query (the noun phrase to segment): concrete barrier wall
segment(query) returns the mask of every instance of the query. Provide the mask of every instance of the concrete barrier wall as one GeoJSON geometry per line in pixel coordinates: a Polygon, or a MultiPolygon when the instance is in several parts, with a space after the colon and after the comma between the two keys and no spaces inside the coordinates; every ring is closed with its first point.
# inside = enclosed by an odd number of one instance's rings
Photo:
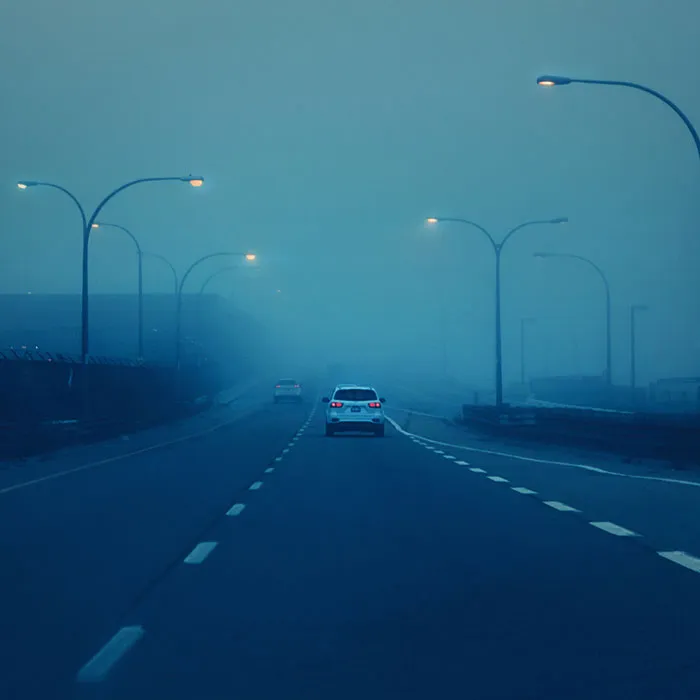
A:
{"type": "Polygon", "coordinates": [[[501,409],[491,406],[463,405],[462,410],[462,423],[477,429],[506,437],[513,437],[554,444],[566,444],[620,453],[632,458],[651,458],[683,463],[700,463],[700,415],[678,415],[535,407],[508,406],[501,409]]]}

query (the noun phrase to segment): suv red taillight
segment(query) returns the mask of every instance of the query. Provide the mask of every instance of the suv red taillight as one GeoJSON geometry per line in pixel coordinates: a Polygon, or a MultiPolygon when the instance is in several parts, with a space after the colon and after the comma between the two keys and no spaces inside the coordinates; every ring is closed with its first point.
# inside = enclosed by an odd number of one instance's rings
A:
{"type": "Polygon", "coordinates": [[[330,407],[335,408],[339,408],[343,406],[343,403],[341,402],[334,401],[330,403],[330,407]]]}
{"type": "Polygon", "coordinates": [[[381,403],[379,402],[371,402],[367,405],[371,408],[381,408],[381,403]]]}

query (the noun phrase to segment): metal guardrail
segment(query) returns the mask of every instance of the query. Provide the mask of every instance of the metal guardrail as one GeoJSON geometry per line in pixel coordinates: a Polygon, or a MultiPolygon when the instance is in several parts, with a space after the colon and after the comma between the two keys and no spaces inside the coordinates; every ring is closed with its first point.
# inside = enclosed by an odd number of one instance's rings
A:
{"type": "MultiPolygon", "coordinates": [[[[81,364],[81,357],[64,353],[60,353],[36,350],[8,348],[0,351],[0,361],[41,362],[49,362],[73,364],[81,364]]],[[[142,366],[146,363],[133,359],[91,355],[87,357],[90,364],[121,366],[142,366]]]]}

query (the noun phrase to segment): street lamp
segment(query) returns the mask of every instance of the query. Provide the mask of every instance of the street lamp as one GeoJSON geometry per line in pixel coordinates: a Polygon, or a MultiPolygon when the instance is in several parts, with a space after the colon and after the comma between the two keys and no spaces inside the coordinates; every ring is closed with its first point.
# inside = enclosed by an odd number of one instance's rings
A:
{"type": "Polygon", "coordinates": [[[90,232],[99,214],[108,201],[127,188],[140,184],[156,182],[175,181],[185,182],[194,187],[201,187],[204,181],[202,177],[190,175],[186,176],[142,178],[130,181],[113,190],[103,198],[89,218],[86,217],[84,209],[76,197],[64,187],[50,182],[25,180],[18,182],[19,189],[24,190],[33,187],[40,186],[54,188],[69,196],[78,208],[81,214],[83,226],[81,308],[81,360],[83,364],[87,363],[89,354],[89,323],[88,304],[89,300],[88,287],[88,256],[90,232]]]}
{"type": "Polygon", "coordinates": [[[648,87],[637,83],[626,81],[585,79],[573,78],[564,76],[550,75],[542,75],[537,78],[537,84],[544,87],[551,87],[562,86],[576,83],[583,84],[626,87],[641,91],[653,96],[671,108],[683,122],[693,138],[694,143],[699,156],[700,156],[700,138],[695,128],[689,119],[679,107],[668,98],[659,92],[648,87]]]}
{"type": "Polygon", "coordinates": [[[647,311],[649,307],[645,305],[635,304],[630,307],[630,385],[633,390],[636,388],[636,316],[639,311],[647,311]]]}
{"type": "Polygon", "coordinates": [[[105,222],[94,222],[91,228],[96,229],[101,227],[118,229],[124,233],[132,240],[135,245],[137,253],[138,285],[138,360],[142,362],[144,358],[143,335],[143,272],[142,257],[143,253],[140,245],[137,239],[131,231],[121,225],[105,222]]]}
{"type": "Polygon", "coordinates": [[[568,223],[568,217],[559,217],[543,220],[533,220],[522,223],[509,231],[500,243],[496,242],[493,236],[482,226],[472,221],[460,218],[446,217],[431,217],[426,219],[426,224],[431,225],[448,222],[458,223],[474,227],[483,233],[491,244],[495,254],[496,265],[495,294],[495,311],[496,319],[495,326],[496,340],[495,344],[496,366],[496,405],[500,408],[503,402],[502,350],[501,313],[501,254],[504,246],[514,233],[528,226],[541,225],[554,225],[568,223]]]}
{"type": "Polygon", "coordinates": [[[611,303],[610,286],[607,277],[601,268],[590,259],[583,256],[572,254],[538,252],[533,255],[538,258],[567,258],[582,261],[594,269],[600,277],[603,282],[605,290],[606,314],[606,382],[609,386],[612,384],[612,349],[611,326],[611,303]]]}
{"type": "Polygon", "coordinates": [[[177,289],[176,306],[176,370],[178,381],[178,396],[179,394],[179,383],[181,360],[181,333],[182,311],[182,298],[184,285],[191,272],[199,265],[205,261],[215,257],[229,256],[234,257],[242,257],[247,261],[251,262],[255,260],[257,256],[252,253],[218,252],[203,256],[193,262],[185,272],[180,281],[177,289]]]}

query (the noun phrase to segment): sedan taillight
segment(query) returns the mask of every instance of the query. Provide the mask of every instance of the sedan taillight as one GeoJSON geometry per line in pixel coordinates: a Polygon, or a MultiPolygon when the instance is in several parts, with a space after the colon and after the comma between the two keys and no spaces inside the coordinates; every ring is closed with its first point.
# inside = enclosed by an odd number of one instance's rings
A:
{"type": "Polygon", "coordinates": [[[367,405],[371,408],[381,408],[381,403],[379,402],[371,402],[367,405]]]}
{"type": "Polygon", "coordinates": [[[330,406],[333,408],[339,408],[343,406],[343,403],[341,402],[334,401],[330,403],[330,406]]]}

